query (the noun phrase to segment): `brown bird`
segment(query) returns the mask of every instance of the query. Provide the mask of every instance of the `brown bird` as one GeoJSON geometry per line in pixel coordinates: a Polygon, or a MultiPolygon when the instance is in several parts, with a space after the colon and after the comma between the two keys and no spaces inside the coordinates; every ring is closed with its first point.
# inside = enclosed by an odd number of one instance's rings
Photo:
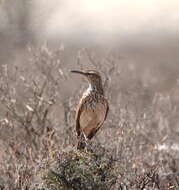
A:
{"type": "Polygon", "coordinates": [[[86,141],[92,139],[93,137],[96,133],[102,126],[107,116],[108,112],[108,103],[105,97],[104,96],[102,81],[100,74],[96,71],[92,70],[82,71],[76,70],[72,70],[71,72],[83,75],[87,80],[89,84],[89,85],[88,89],[84,92],[81,98],[76,111],[76,129],[78,140],[77,150],[78,149],[82,150],[84,149],[86,145],[86,141]]]}

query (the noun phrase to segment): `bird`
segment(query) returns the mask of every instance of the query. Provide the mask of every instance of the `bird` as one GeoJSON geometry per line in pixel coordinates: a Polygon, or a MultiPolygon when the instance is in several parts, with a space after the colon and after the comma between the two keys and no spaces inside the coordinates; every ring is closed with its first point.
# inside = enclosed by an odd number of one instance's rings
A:
{"type": "Polygon", "coordinates": [[[71,70],[72,73],[80,74],[81,75],[85,77],[85,78],[88,82],[88,87],[83,93],[76,110],[76,114],[75,119],[76,123],[76,127],[75,127],[77,135],[78,140],[77,149],[80,150],[84,150],[87,144],[87,142],[93,138],[97,132],[102,126],[107,117],[109,108],[107,99],[105,97],[103,88],[102,79],[99,72],[95,70],[71,70]]]}

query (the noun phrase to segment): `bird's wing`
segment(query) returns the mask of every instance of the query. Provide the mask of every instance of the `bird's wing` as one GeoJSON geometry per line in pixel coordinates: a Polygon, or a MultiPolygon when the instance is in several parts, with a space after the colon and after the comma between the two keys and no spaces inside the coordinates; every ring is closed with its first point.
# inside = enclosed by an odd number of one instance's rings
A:
{"type": "Polygon", "coordinates": [[[94,117],[93,118],[84,129],[84,132],[88,139],[94,138],[93,137],[102,126],[107,116],[109,109],[108,103],[106,99],[103,96],[102,101],[102,102],[97,104],[95,110],[93,110],[94,117]]]}
{"type": "Polygon", "coordinates": [[[79,104],[77,109],[76,116],[76,131],[78,136],[80,136],[81,132],[83,131],[86,137],[90,139],[93,137],[102,125],[106,118],[108,111],[108,104],[107,100],[103,97],[100,98],[101,100],[102,101],[95,104],[92,106],[88,103],[90,97],[88,96],[84,98],[83,98],[79,104]]]}

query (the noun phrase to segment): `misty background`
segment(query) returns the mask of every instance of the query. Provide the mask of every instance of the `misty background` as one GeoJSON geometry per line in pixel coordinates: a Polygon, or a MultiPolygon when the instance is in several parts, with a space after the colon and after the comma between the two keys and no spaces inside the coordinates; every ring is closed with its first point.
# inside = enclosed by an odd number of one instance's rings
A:
{"type": "MultiPolygon", "coordinates": [[[[105,94],[109,103],[109,113],[102,130],[93,138],[94,152],[102,160],[107,160],[100,152],[108,153],[111,161],[115,161],[116,168],[110,164],[109,168],[117,177],[118,188],[132,189],[124,184],[137,187],[137,182],[143,190],[145,181],[153,182],[148,186],[164,189],[179,189],[179,98],[179,0],[173,0],[79,0],[0,0],[0,175],[0,189],[33,189],[37,187],[36,183],[43,184],[44,172],[39,170],[44,164],[50,166],[56,153],[61,156],[63,151],[68,151],[67,157],[75,158],[70,152],[77,144],[75,128],[75,110],[83,91],[88,85],[82,77],[71,74],[70,69],[96,69],[101,73],[103,81],[105,94]]],[[[103,173],[100,178],[92,171],[95,181],[99,178],[104,179],[103,173]]],[[[101,166],[95,156],[96,162],[95,166],[99,165],[101,174],[101,166]]],[[[70,173],[78,174],[80,170],[73,172],[69,169],[70,173]]],[[[52,175],[54,179],[56,184],[56,177],[52,175]]],[[[75,181],[73,177],[67,177],[75,181]]],[[[81,178],[84,183],[85,179],[81,178]]]]}
{"type": "Polygon", "coordinates": [[[70,56],[67,62],[73,65],[75,63],[77,52],[80,48],[93,48],[98,54],[102,56],[109,52],[122,57],[120,65],[128,65],[132,69],[136,69],[140,77],[149,76],[152,72],[153,78],[149,81],[154,85],[156,85],[158,90],[167,90],[177,83],[179,72],[179,68],[178,64],[179,56],[179,3],[177,0],[167,1],[169,0],[149,0],[151,1],[136,0],[135,2],[118,0],[89,0],[55,0],[51,1],[35,0],[28,1],[20,0],[0,0],[0,64],[10,64],[14,62],[25,62],[25,51],[28,44],[39,46],[44,43],[48,43],[52,47],[59,47],[62,45],[70,52],[70,56]]]}

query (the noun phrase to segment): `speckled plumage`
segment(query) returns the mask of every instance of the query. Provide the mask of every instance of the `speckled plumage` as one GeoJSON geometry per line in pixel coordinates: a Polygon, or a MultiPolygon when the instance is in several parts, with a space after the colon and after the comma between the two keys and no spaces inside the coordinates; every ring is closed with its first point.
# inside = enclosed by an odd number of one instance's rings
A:
{"type": "Polygon", "coordinates": [[[108,104],[107,100],[104,96],[102,83],[101,78],[98,72],[89,70],[91,71],[72,71],[77,73],[84,74],[89,82],[89,86],[87,90],[83,93],[82,98],[81,98],[76,111],[76,130],[79,141],[77,148],[80,149],[84,149],[85,146],[82,146],[81,140],[81,136],[83,136],[84,134],[85,139],[91,139],[101,127],[103,124],[107,116],[108,112],[108,104]]]}

